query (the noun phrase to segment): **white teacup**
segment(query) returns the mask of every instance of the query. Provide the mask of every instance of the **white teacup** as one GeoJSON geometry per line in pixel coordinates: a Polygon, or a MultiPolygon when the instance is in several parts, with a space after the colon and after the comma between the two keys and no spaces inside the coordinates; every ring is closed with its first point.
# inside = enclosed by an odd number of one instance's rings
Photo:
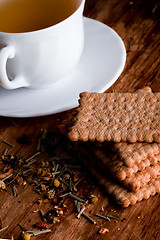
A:
{"type": "Polygon", "coordinates": [[[78,62],[82,52],[84,40],[83,18],[84,0],[78,0],[80,4],[76,11],[70,16],[61,22],[57,24],[47,28],[31,32],[17,33],[0,32],[0,85],[7,89],[14,89],[22,87],[41,88],[50,86],[63,79],[66,75],[70,73],[78,62]]]}

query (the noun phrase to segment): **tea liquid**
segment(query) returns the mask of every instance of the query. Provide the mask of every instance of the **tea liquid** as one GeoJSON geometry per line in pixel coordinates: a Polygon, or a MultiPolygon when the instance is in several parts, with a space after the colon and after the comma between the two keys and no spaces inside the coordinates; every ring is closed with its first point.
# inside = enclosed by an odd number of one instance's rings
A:
{"type": "Polygon", "coordinates": [[[15,33],[24,32],[28,32],[42,29],[56,24],[62,21],[71,15],[78,8],[80,1],[78,0],[0,0],[0,31],[5,32],[15,33]]]}

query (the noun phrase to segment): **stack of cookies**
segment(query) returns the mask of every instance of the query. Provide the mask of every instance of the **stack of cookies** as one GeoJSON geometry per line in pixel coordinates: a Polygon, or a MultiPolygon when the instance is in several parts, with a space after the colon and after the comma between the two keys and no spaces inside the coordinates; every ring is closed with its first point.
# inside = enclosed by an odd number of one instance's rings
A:
{"type": "Polygon", "coordinates": [[[80,157],[84,163],[98,180],[99,183],[104,186],[107,192],[112,195],[121,206],[126,207],[154,195],[160,192],[160,93],[152,93],[150,88],[147,87],[142,90],[140,90],[135,93],[90,93],[86,92],[80,94],[79,106],[76,111],[74,116],[69,124],[69,131],[68,135],[71,141],[75,140],[80,157]]]}

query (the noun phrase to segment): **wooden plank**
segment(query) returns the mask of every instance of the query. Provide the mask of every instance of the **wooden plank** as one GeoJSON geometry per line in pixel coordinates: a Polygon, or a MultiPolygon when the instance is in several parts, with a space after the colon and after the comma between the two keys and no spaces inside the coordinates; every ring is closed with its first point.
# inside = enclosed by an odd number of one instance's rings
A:
{"type": "MultiPolygon", "coordinates": [[[[142,0],[137,1],[133,0],[124,0],[120,1],[116,0],[111,1],[107,0],[86,0],[84,15],[102,22],[110,26],[121,36],[125,44],[127,52],[127,60],[124,70],[119,78],[113,86],[106,91],[127,92],[132,92],[147,85],[152,87],[154,92],[160,91],[160,57],[160,6],[158,1],[142,0]]],[[[80,185],[78,189],[80,194],[88,196],[92,194],[99,195],[99,201],[94,205],[90,205],[87,211],[97,222],[95,226],[82,217],[81,220],[77,219],[72,200],[66,197],[65,200],[68,210],[62,217],[60,223],[52,224],[48,224],[52,231],[51,233],[35,237],[33,239],[41,239],[82,240],[87,239],[91,240],[108,239],[117,240],[121,239],[126,240],[140,240],[160,239],[160,233],[159,228],[160,216],[159,195],[152,197],[126,209],[122,209],[114,203],[114,202],[92,178],[87,174],[89,185],[87,189],[84,184],[80,185]],[[105,215],[109,213],[119,215],[122,219],[127,218],[124,222],[112,220],[108,222],[98,219],[93,216],[97,213],[105,215]],[[103,235],[97,233],[101,227],[109,228],[109,232],[103,235]]],[[[13,119],[2,117],[0,119],[0,154],[1,156],[6,147],[2,140],[4,139],[16,146],[13,148],[9,147],[10,151],[14,151],[17,155],[23,155],[26,159],[35,153],[38,136],[41,129],[47,129],[51,131],[57,128],[59,121],[66,113],[36,118],[23,119],[13,118],[13,119]],[[27,133],[31,139],[31,144],[22,146],[17,140],[23,133],[27,133]]],[[[53,207],[50,203],[39,206],[36,202],[39,197],[33,190],[32,187],[27,187],[18,197],[14,197],[5,192],[0,192],[0,219],[3,220],[4,226],[9,225],[8,229],[0,233],[0,238],[9,238],[12,234],[17,239],[20,233],[18,223],[29,228],[36,222],[40,220],[38,210],[43,209],[45,212],[53,207]]]]}

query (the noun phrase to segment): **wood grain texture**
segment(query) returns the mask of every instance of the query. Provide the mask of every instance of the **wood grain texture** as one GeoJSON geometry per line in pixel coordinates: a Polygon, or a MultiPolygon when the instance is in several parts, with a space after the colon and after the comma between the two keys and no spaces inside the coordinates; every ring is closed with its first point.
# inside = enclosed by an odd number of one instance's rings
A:
{"type": "MultiPolygon", "coordinates": [[[[120,92],[132,92],[147,85],[152,87],[153,92],[160,91],[160,6],[159,1],[141,0],[86,0],[84,15],[91,18],[96,19],[113,28],[120,36],[124,41],[127,53],[127,58],[124,70],[119,78],[111,88],[106,91],[111,91],[120,92]]],[[[97,220],[97,224],[93,225],[83,218],[80,220],[76,219],[73,203],[66,198],[66,203],[68,210],[62,218],[61,222],[54,225],[50,225],[52,233],[32,238],[35,239],[45,239],[50,240],[54,239],[67,240],[97,240],[101,239],[124,240],[156,240],[160,239],[159,223],[160,221],[160,205],[159,207],[160,196],[158,195],[126,209],[119,208],[103,191],[95,182],[93,187],[86,190],[91,194],[100,195],[98,203],[90,207],[93,216],[96,212],[101,212],[102,207],[104,208],[103,215],[110,213],[119,215],[122,218],[127,218],[124,222],[118,221],[117,223],[114,221],[106,222],[103,220],[97,220]],[[110,231],[103,235],[96,234],[100,227],[107,227],[110,231]]],[[[0,153],[1,155],[6,147],[1,141],[4,139],[15,145],[14,153],[28,157],[35,153],[38,135],[41,129],[45,129],[52,130],[56,129],[60,119],[66,115],[65,113],[36,118],[13,119],[0,117],[0,140],[1,144],[0,153]],[[27,146],[23,146],[17,143],[17,139],[25,132],[31,137],[31,144],[27,146]]],[[[19,234],[19,229],[17,225],[19,223],[23,226],[29,227],[39,219],[38,213],[32,212],[40,208],[36,203],[38,196],[33,191],[30,186],[16,198],[11,196],[5,192],[0,192],[0,217],[3,221],[5,226],[9,225],[8,229],[0,234],[0,238],[9,238],[12,234],[17,238],[19,234]]],[[[51,207],[50,204],[45,204],[42,209],[45,211],[51,207]]],[[[80,192],[84,191],[84,186],[81,186],[80,192]]]]}

